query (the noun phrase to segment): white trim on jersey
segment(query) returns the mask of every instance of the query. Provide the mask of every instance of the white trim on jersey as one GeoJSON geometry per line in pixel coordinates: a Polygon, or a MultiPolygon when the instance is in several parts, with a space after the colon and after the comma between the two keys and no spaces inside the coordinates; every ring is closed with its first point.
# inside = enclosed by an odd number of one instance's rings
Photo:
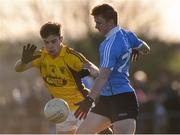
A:
{"type": "Polygon", "coordinates": [[[109,59],[111,48],[115,39],[116,35],[115,33],[112,37],[106,44],[103,55],[103,61],[101,65],[101,67],[107,67],[109,63],[109,59]]]}

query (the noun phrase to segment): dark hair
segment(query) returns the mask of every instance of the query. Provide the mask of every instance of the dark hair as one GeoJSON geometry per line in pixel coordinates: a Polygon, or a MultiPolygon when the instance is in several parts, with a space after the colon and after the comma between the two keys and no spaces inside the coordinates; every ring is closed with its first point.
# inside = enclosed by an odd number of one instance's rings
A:
{"type": "Polygon", "coordinates": [[[117,12],[111,5],[107,4],[103,4],[95,6],[92,10],[91,15],[96,16],[100,15],[101,16],[105,19],[107,20],[111,20],[112,19],[117,26],[118,21],[117,23],[117,20],[118,16],[117,12]]]}
{"type": "Polygon", "coordinates": [[[53,22],[48,22],[46,23],[42,26],[40,30],[40,34],[42,38],[46,38],[50,35],[60,35],[61,33],[61,24],[53,22]]]}

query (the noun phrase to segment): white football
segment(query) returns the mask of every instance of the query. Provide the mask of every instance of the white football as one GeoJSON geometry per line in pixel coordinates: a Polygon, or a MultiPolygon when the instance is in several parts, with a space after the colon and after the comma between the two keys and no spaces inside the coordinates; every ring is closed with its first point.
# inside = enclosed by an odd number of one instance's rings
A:
{"type": "Polygon", "coordinates": [[[59,123],[64,122],[67,118],[70,110],[69,109],[68,103],[62,99],[54,98],[47,102],[44,108],[44,113],[46,118],[51,122],[55,123],[59,123]]]}

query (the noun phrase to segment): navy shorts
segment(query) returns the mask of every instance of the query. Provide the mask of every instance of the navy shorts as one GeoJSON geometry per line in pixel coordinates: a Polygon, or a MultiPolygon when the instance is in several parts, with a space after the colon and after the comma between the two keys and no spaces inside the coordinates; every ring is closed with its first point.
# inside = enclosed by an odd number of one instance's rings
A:
{"type": "Polygon", "coordinates": [[[101,115],[102,115],[110,119],[112,123],[113,123],[120,120],[132,118],[136,120],[138,113],[139,112],[137,100],[136,96],[134,92],[127,92],[129,93],[124,93],[116,95],[110,96],[100,96],[98,99],[94,108],[92,108],[91,112],[101,115]]]}

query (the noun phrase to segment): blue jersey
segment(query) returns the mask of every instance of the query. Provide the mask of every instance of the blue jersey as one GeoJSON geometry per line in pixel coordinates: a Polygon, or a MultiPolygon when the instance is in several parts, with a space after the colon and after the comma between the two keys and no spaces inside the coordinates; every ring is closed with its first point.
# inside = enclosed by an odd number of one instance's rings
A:
{"type": "Polygon", "coordinates": [[[101,95],[107,96],[114,95],[127,92],[133,92],[134,90],[131,86],[128,78],[129,74],[130,58],[132,51],[132,49],[136,48],[140,48],[142,44],[142,40],[138,39],[136,35],[130,31],[126,31],[118,26],[114,28],[107,34],[106,38],[101,44],[99,49],[100,53],[100,67],[103,68],[108,68],[112,71],[108,79],[108,80],[104,86],[101,91],[101,95]]]}

